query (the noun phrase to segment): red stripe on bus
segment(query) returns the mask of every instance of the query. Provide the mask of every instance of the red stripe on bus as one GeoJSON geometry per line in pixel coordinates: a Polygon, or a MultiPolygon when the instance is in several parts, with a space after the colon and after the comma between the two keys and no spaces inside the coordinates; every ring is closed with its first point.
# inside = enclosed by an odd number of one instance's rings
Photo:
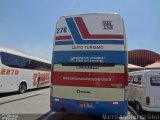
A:
{"type": "Polygon", "coordinates": [[[101,73],[85,72],[52,72],[52,77],[53,75],[52,82],[55,85],[73,86],[92,87],[99,87],[116,88],[124,88],[125,84],[125,74],[123,73],[101,73]]]}
{"type": "Polygon", "coordinates": [[[72,37],[70,35],[67,35],[63,36],[56,36],[56,38],[54,39],[59,40],[72,40],[72,37]]]}
{"type": "Polygon", "coordinates": [[[109,34],[105,35],[107,34],[101,34],[91,35],[88,30],[82,18],[80,17],[76,17],[74,18],[77,25],[80,31],[80,32],[84,39],[124,39],[124,36],[123,35],[109,34]]]}

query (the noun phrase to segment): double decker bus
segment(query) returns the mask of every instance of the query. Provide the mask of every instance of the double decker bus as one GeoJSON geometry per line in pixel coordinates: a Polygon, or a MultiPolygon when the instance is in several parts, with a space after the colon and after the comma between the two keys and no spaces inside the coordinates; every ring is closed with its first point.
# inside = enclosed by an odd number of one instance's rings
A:
{"type": "Polygon", "coordinates": [[[19,91],[19,93],[23,93],[30,89],[38,88],[48,86],[50,85],[50,76],[51,62],[46,60],[28,55],[20,51],[13,49],[5,47],[0,47],[0,93],[4,93],[11,92],[19,91]]]}
{"type": "Polygon", "coordinates": [[[91,14],[85,14],[66,16],[61,17],[58,21],[56,27],[55,38],[54,42],[52,63],[51,84],[51,89],[50,102],[51,110],[57,112],[64,111],[69,113],[92,114],[102,114],[119,115],[123,115],[127,114],[128,108],[127,94],[128,80],[128,76],[127,63],[128,65],[127,54],[126,39],[125,35],[124,24],[122,17],[116,13],[111,14],[99,13],[93,13],[91,14]]]}

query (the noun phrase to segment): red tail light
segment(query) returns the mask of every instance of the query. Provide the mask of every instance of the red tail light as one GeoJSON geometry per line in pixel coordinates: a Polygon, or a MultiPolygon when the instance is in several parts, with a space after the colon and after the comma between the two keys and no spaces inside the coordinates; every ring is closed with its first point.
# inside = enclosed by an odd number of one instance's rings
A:
{"type": "Polygon", "coordinates": [[[64,102],[64,99],[62,98],[60,98],[60,102],[64,102]]]}
{"type": "Polygon", "coordinates": [[[106,102],[109,104],[113,104],[113,102],[106,102]]]}
{"type": "Polygon", "coordinates": [[[52,64],[51,69],[51,82],[53,85],[53,76],[54,66],[52,64]]]}
{"type": "Polygon", "coordinates": [[[122,109],[126,108],[123,106],[117,106],[117,108],[122,109]]]}
{"type": "Polygon", "coordinates": [[[150,97],[148,95],[146,98],[146,104],[149,105],[150,103],[150,97]]]}
{"type": "Polygon", "coordinates": [[[124,68],[125,70],[124,69],[125,73],[125,78],[124,85],[127,86],[128,84],[128,68],[127,67],[124,68]]]}

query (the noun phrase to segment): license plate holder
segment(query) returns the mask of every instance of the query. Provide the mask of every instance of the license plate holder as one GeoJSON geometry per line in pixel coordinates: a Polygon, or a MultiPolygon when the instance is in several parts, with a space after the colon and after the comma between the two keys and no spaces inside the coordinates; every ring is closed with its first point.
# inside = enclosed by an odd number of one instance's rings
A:
{"type": "Polygon", "coordinates": [[[89,102],[82,102],[78,105],[82,108],[93,108],[93,104],[89,102]]]}

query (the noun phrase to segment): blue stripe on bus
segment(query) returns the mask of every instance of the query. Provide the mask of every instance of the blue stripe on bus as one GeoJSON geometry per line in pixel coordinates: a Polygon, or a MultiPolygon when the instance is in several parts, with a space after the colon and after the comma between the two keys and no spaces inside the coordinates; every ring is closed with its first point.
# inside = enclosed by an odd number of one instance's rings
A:
{"type": "MultiPolygon", "coordinates": [[[[128,64],[127,57],[127,52],[125,51],[54,51],[53,54],[53,59],[52,63],[55,64],[67,63],[74,62],[94,62],[93,60],[91,61],[76,61],[75,57],[88,57],[88,59],[91,59],[91,57],[97,57],[97,60],[101,60],[98,58],[104,58],[100,61],[98,62],[105,63],[110,63],[121,64],[126,65],[128,64]]],[[[95,60],[96,63],[96,58],[94,58],[95,60]]]]}
{"type": "MultiPolygon", "coordinates": [[[[119,44],[119,41],[121,44],[120,40],[101,40],[101,43],[99,40],[99,42],[95,40],[88,40],[88,42],[86,43],[81,43],[84,44],[119,44]]],[[[65,41],[61,40],[63,41],[57,41],[56,40],[55,45],[74,45],[74,42],[72,41],[67,41],[63,40],[65,41]]],[[[86,40],[85,39],[85,41],[86,41],[86,40]]]]}
{"type": "Polygon", "coordinates": [[[55,45],[74,45],[73,40],[71,41],[67,41],[63,40],[65,41],[55,41],[55,45]]]}
{"type": "MultiPolygon", "coordinates": [[[[124,44],[124,40],[103,40],[99,39],[93,40],[86,40],[82,39],[82,38],[74,21],[73,18],[66,18],[66,21],[71,33],[75,43],[78,44],[124,44]]],[[[66,43],[61,43],[64,44],[66,43]]],[[[63,42],[62,40],[61,42],[63,42]]]]}
{"type": "Polygon", "coordinates": [[[127,100],[123,101],[119,101],[118,104],[108,104],[107,101],[89,101],[75,100],[67,99],[63,99],[63,101],[57,101],[57,97],[55,101],[55,98],[51,96],[50,99],[50,106],[52,111],[61,112],[61,108],[63,107],[66,108],[67,111],[65,112],[71,113],[88,114],[100,115],[104,114],[109,115],[126,115],[128,110],[128,102],[127,100]],[[85,102],[92,104],[93,106],[93,108],[88,108],[80,107],[80,103],[87,103],[85,102]]]}

